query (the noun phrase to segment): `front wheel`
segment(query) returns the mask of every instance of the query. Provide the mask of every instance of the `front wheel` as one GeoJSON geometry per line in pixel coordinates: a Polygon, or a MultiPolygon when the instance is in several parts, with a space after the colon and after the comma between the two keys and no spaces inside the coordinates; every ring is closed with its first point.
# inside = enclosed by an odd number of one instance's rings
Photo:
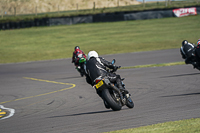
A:
{"type": "Polygon", "coordinates": [[[200,71],[200,67],[198,66],[195,68],[200,71]]]}
{"type": "Polygon", "coordinates": [[[134,106],[134,104],[131,98],[129,97],[128,96],[126,106],[129,108],[133,108],[134,106]]]}
{"type": "Polygon", "coordinates": [[[121,110],[122,106],[122,105],[119,98],[117,98],[115,92],[114,92],[111,90],[107,89],[103,89],[102,91],[102,95],[103,99],[107,102],[107,105],[108,103],[113,111],[117,111],[121,110]]]}
{"type": "Polygon", "coordinates": [[[83,63],[79,64],[80,68],[78,69],[77,69],[81,76],[82,77],[85,75],[84,64],[83,63]]]}

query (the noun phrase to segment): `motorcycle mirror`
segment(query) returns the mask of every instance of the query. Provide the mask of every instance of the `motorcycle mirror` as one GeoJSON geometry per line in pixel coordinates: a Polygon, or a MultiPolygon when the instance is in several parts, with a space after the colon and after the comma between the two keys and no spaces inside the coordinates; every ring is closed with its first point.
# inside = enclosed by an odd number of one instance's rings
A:
{"type": "Polygon", "coordinates": [[[115,59],[113,59],[112,62],[112,64],[115,64],[115,59]]]}

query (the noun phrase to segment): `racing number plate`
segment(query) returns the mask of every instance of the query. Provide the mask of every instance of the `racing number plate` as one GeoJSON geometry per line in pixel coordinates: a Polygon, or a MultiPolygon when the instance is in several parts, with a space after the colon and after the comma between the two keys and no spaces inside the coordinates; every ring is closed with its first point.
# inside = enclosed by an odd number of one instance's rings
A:
{"type": "Polygon", "coordinates": [[[102,80],[100,82],[99,81],[97,85],[96,83],[96,89],[97,89],[103,85],[104,84],[102,80]]]}

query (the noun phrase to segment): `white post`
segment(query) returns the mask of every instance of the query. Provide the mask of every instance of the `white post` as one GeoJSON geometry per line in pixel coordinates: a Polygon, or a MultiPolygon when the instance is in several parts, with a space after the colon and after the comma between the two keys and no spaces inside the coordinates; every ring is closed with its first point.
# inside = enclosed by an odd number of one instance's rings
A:
{"type": "Polygon", "coordinates": [[[58,15],[60,13],[59,8],[59,4],[58,7],[58,15]]]}
{"type": "Polygon", "coordinates": [[[143,0],[143,6],[145,9],[145,0],[143,0]]]}
{"type": "Polygon", "coordinates": [[[171,0],[168,0],[168,4],[170,7],[171,3],[171,0]]]}
{"type": "Polygon", "coordinates": [[[35,14],[37,17],[37,5],[35,8],[35,14]]]}
{"type": "Polygon", "coordinates": [[[95,2],[93,2],[93,11],[95,11],[95,2]]]}
{"type": "Polygon", "coordinates": [[[119,0],[117,0],[117,5],[119,8],[119,0]]]}
{"type": "Polygon", "coordinates": [[[16,5],[14,8],[14,16],[16,16],[16,5]]]}
{"type": "Polygon", "coordinates": [[[77,2],[76,7],[77,13],[78,11],[78,4],[77,2]]]}
{"type": "Polygon", "coordinates": [[[3,18],[3,13],[4,13],[2,8],[1,11],[1,18],[3,18]]]}

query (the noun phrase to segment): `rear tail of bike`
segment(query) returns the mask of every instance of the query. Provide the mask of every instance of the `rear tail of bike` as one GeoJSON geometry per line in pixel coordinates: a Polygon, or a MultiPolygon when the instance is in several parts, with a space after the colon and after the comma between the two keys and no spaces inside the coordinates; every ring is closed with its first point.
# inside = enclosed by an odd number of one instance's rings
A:
{"type": "Polygon", "coordinates": [[[99,80],[97,84],[96,83],[95,88],[97,91],[101,91],[102,95],[102,97],[105,101],[110,107],[113,111],[117,111],[121,110],[122,106],[125,105],[130,108],[133,108],[134,106],[134,105],[130,97],[130,94],[122,94],[119,89],[106,78],[99,80]]]}

